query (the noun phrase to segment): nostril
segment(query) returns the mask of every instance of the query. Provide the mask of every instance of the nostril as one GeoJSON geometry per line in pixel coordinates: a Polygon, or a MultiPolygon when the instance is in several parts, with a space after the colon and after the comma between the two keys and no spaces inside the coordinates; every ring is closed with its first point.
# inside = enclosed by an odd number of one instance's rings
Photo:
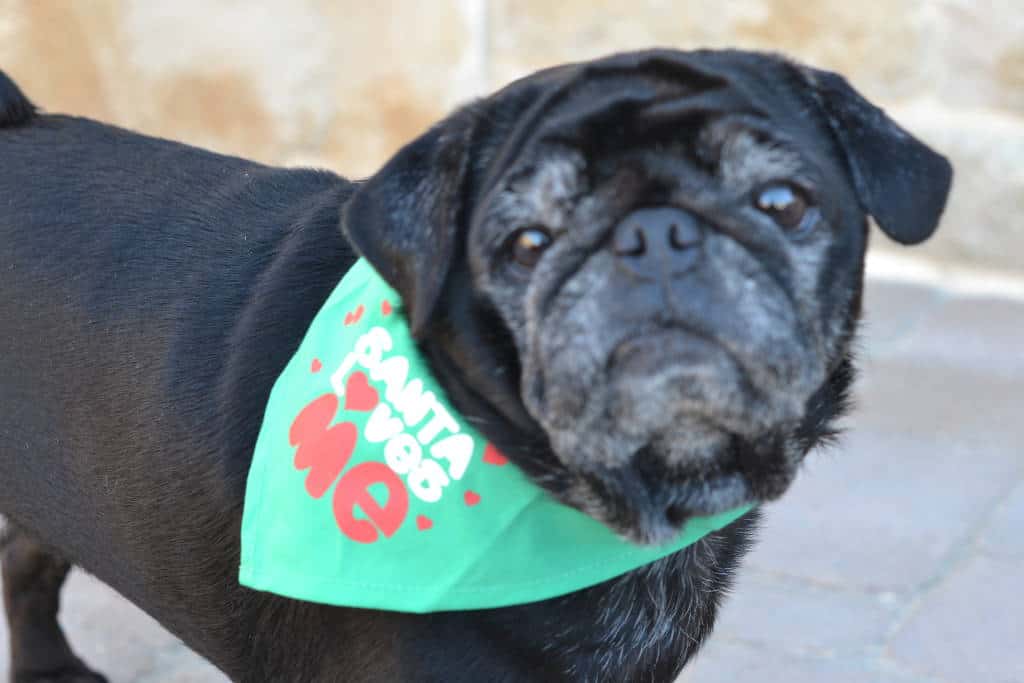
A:
{"type": "Polygon", "coordinates": [[[683,250],[699,244],[701,237],[701,231],[690,224],[682,227],[677,223],[672,223],[669,230],[669,243],[672,248],[676,250],[683,250]]]}
{"type": "Polygon", "coordinates": [[[671,247],[677,249],[684,248],[685,245],[680,241],[679,229],[678,224],[674,223],[670,226],[669,237],[669,243],[671,247]]]}
{"type": "Polygon", "coordinates": [[[666,520],[668,524],[675,528],[681,527],[688,519],[690,515],[686,507],[680,503],[675,503],[667,506],[665,513],[666,520]]]}
{"type": "Polygon", "coordinates": [[[618,233],[615,238],[614,253],[620,256],[636,256],[644,254],[646,250],[646,243],[643,226],[636,225],[629,229],[625,230],[618,233]]]}

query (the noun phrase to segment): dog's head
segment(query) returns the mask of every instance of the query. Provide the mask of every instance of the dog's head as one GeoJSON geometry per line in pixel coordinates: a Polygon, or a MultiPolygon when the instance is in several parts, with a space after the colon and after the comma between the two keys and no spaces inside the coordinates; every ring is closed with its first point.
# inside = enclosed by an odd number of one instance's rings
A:
{"type": "Polygon", "coordinates": [[[663,541],[689,517],[777,497],[787,488],[807,450],[824,434],[850,379],[849,345],[859,313],[868,214],[888,236],[906,245],[924,241],[935,229],[951,183],[951,166],[856,93],[841,77],[768,55],[739,52],[650,51],[542,71],[462,109],[407,146],[359,189],[343,217],[346,233],[358,249],[403,296],[411,324],[457,403],[542,485],[564,500],[640,543],[663,541]]]}

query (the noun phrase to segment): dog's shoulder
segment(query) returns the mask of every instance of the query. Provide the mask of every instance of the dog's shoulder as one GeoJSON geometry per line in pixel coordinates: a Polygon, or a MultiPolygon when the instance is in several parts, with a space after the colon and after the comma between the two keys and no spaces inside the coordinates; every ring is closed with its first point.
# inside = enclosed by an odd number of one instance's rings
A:
{"type": "Polygon", "coordinates": [[[35,114],[35,107],[12,80],[2,71],[0,71],[0,128],[21,125],[29,121],[35,114]]]}

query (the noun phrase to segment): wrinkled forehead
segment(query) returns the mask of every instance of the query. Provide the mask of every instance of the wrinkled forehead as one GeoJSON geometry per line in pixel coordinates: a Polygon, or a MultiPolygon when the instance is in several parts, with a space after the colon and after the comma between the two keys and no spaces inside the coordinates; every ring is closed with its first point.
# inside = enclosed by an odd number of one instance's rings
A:
{"type": "MultiPolygon", "coordinates": [[[[800,172],[803,165],[828,165],[827,145],[807,143],[815,135],[819,143],[830,139],[825,126],[812,112],[813,107],[797,69],[777,57],[744,53],[655,51],[617,56],[603,60],[553,69],[515,83],[494,97],[494,106],[505,113],[509,126],[488,171],[483,196],[493,198],[512,192],[541,209],[573,197],[585,182],[595,186],[615,175],[619,188],[629,184],[628,170],[643,167],[648,175],[657,172],[656,164],[640,162],[638,155],[667,152],[697,167],[716,164],[719,178],[740,188],[773,171],[784,177],[800,172]]],[[[681,168],[665,168],[663,174],[677,181],[681,168]]]]}
{"type": "Polygon", "coordinates": [[[612,56],[601,60],[554,68],[513,83],[492,97],[493,106],[511,125],[502,133],[503,143],[491,166],[484,189],[489,190],[516,162],[543,154],[546,148],[560,146],[577,150],[590,160],[650,142],[678,139],[699,129],[703,123],[717,116],[729,115],[760,123],[777,134],[798,135],[807,122],[798,115],[808,109],[809,102],[801,96],[800,77],[795,68],[778,57],[742,52],[684,52],[659,50],[612,56]]]}

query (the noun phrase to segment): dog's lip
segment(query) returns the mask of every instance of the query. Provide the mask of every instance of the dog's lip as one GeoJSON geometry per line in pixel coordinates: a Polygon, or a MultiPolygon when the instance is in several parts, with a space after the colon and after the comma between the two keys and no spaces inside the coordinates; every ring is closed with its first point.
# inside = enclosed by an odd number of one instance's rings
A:
{"type": "MultiPolygon", "coordinates": [[[[613,348],[606,358],[604,373],[616,390],[628,390],[629,384],[656,375],[675,376],[680,382],[740,386],[752,391],[752,384],[746,368],[726,346],[711,336],[689,326],[673,325],[648,325],[631,332],[613,348]]],[[[725,433],[732,433],[741,428],[737,422],[745,419],[745,410],[738,404],[729,406],[716,403],[707,403],[707,408],[696,411],[692,416],[725,433]]]]}
{"type": "Polygon", "coordinates": [[[642,546],[655,546],[662,545],[678,537],[687,524],[696,518],[707,517],[733,510],[742,506],[763,502],[754,494],[749,482],[743,474],[738,472],[725,472],[706,478],[696,478],[683,488],[690,490],[681,496],[676,493],[669,500],[653,502],[649,500],[631,504],[636,517],[616,530],[626,541],[642,546]]]}
{"type": "Polygon", "coordinates": [[[629,361],[630,357],[643,351],[643,346],[659,342],[678,347],[678,342],[686,342],[686,347],[674,349],[681,352],[680,361],[695,360],[698,354],[723,353],[728,355],[734,366],[739,367],[727,348],[712,337],[690,326],[678,323],[664,325],[656,324],[641,326],[631,331],[619,341],[608,355],[606,362],[605,373],[611,373],[629,361]]]}
{"type": "MultiPolygon", "coordinates": [[[[757,494],[757,488],[746,473],[732,464],[717,460],[690,468],[686,471],[663,472],[658,465],[644,467],[642,457],[633,459],[630,465],[583,476],[590,482],[603,505],[594,516],[625,540],[640,545],[661,545],[675,538],[693,518],[711,516],[763,501],[757,494]]],[[[653,453],[652,447],[644,447],[637,455],[645,451],[653,453]]],[[[654,462],[660,462],[660,456],[655,456],[654,462]]]]}
{"type": "Polygon", "coordinates": [[[664,469],[663,458],[651,445],[639,450],[628,466],[611,470],[603,470],[597,480],[605,482],[599,495],[603,502],[604,520],[600,512],[595,516],[626,541],[643,546],[656,546],[675,540],[691,520],[728,512],[744,506],[761,504],[779,498],[791,487],[799,468],[782,463],[768,471],[753,471],[724,453],[714,459],[687,467],[664,469]],[[646,451],[652,454],[654,465],[644,465],[641,454],[646,451]]]}

